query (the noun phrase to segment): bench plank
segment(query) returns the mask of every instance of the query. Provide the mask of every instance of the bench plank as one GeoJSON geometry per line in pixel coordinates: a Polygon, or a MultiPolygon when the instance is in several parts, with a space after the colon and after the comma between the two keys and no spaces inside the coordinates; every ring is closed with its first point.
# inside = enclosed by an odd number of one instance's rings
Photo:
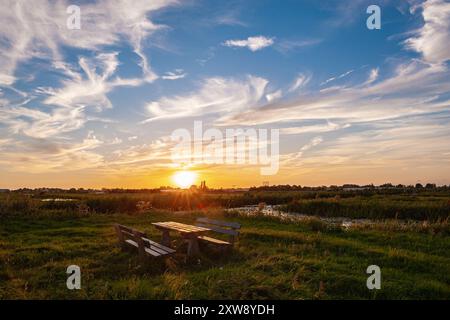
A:
{"type": "Polygon", "coordinates": [[[126,243],[133,246],[137,248],[138,246],[137,242],[133,241],[135,240],[127,239],[129,240],[125,240],[125,244],[126,243]]]}
{"type": "Polygon", "coordinates": [[[175,250],[162,245],[147,238],[146,237],[145,233],[122,225],[116,224],[115,223],[114,227],[118,236],[120,243],[128,245],[138,249],[139,253],[142,259],[145,255],[149,255],[155,257],[160,257],[170,255],[176,252],[175,250]]]}
{"type": "Polygon", "coordinates": [[[146,238],[143,238],[144,241],[149,243],[150,245],[158,248],[168,253],[174,253],[177,251],[173,249],[158,243],[146,238]]]}
{"type": "Polygon", "coordinates": [[[217,239],[205,236],[199,236],[198,239],[202,241],[210,242],[219,245],[224,245],[228,246],[232,244],[229,242],[217,239]]]}
{"type": "Polygon", "coordinates": [[[158,257],[163,255],[167,255],[167,253],[163,254],[160,253],[153,250],[149,248],[145,248],[145,252],[155,257],[158,257]]]}
{"type": "Polygon", "coordinates": [[[197,221],[202,223],[219,225],[220,226],[231,227],[229,228],[240,229],[241,227],[240,223],[223,221],[207,218],[198,218],[197,221]]]}
{"type": "MultiPolygon", "coordinates": [[[[166,252],[161,253],[154,250],[153,249],[155,248],[149,249],[151,248],[145,248],[145,251],[153,256],[157,257],[168,253],[166,252]]],[[[130,239],[126,240],[125,242],[128,244],[136,248],[138,248],[139,247],[137,242],[130,239]]]]}
{"type": "Polygon", "coordinates": [[[210,237],[206,236],[200,236],[197,238],[201,241],[216,245],[222,247],[232,247],[236,240],[239,235],[239,233],[241,226],[239,223],[233,222],[229,222],[206,218],[198,218],[196,221],[196,225],[198,226],[207,228],[214,232],[222,234],[228,235],[229,237],[228,241],[223,240],[210,237]]]}
{"type": "Polygon", "coordinates": [[[196,225],[202,227],[208,228],[212,230],[213,231],[220,233],[229,235],[234,236],[234,237],[239,235],[239,232],[234,230],[229,229],[225,229],[218,227],[212,226],[208,226],[201,223],[197,223],[196,225]]]}
{"type": "Polygon", "coordinates": [[[149,246],[151,247],[146,247],[146,251],[148,249],[158,253],[158,254],[162,255],[166,255],[169,253],[161,249],[154,246],[149,246]]]}
{"type": "Polygon", "coordinates": [[[201,228],[197,226],[193,225],[189,225],[181,223],[176,222],[172,222],[168,221],[170,222],[164,222],[152,223],[155,227],[165,229],[167,229],[183,233],[191,233],[208,231],[210,230],[205,230],[205,228],[201,228]]]}

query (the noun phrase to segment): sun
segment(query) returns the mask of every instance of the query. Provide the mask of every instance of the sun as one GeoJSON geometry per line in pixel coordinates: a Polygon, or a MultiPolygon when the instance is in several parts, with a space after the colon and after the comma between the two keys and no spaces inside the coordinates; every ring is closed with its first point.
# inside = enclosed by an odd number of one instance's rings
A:
{"type": "Polygon", "coordinates": [[[184,189],[188,188],[192,185],[193,185],[197,178],[197,174],[195,172],[189,171],[177,171],[172,177],[173,181],[175,182],[177,186],[184,189]]]}

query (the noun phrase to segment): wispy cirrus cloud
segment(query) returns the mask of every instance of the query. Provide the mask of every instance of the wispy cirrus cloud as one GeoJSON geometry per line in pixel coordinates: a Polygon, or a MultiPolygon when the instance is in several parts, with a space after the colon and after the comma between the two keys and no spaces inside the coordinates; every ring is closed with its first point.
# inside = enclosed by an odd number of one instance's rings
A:
{"type": "Polygon", "coordinates": [[[184,78],[187,76],[187,72],[186,74],[183,69],[175,69],[177,70],[167,72],[163,75],[160,77],[164,80],[176,80],[184,78]]]}
{"type": "Polygon", "coordinates": [[[346,163],[350,163],[352,159],[357,166],[382,166],[389,165],[398,168],[413,170],[419,166],[431,166],[441,164],[445,162],[449,165],[446,153],[450,150],[450,146],[443,141],[441,137],[446,136],[450,133],[449,129],[442,120],[432,119],[415,119],[387,121],[380,122],[371,126],[366,130],[355,133],[351,135],[344,135],[325,145],[310,161],[317,161],[319,157],[334,157],[342,159],[347,158],[346,163]],[[410,166],[411,162],[415,162],[416,166],[410,166]]]}
{"type": "Polygon", "coordinates": [[[266,100],[269,102],[273,102],[279,100],[283,95],[283,91],[281,90],[276,90],[276,91],[266,94],[266,100]]]}
{"type": "Polygon", "coordinates": [[[276,42],[274,48],[281,53],[286,54],[300,49],[305,48],[311,47],[319,44],[324,40],[320,39],[308,39],[304,40],[292,39],[280,39],[280,40],[276,42]]]}
{"type": "Polygon", "coordinates": [[[263,36],[259,35],[261,36],[248,37],[247,39],[241,40],[226,40],[223,44],[224,46],[231,47],[236,47],[247,48],[251,51],[253,52],[261,50],[274,44],[274,38],[270,38],[263,36]]]}
{"type": "Polygon", "coordinates": [[[309,133],[319,133],[328,132],[351,127],[351,125],[349,124],[339,124],[328,121],[327,122],[326,124],[305,125],[301,125],[294,127],[281,128],[281,134],[295,135],[309,133]]]}
{"type": "Polygon", "coordinates": [[[58,1],[41,1],[5,0],[0,2],[0,21],[2,21],[0,49],[0,84],[7,85],[13,84],[17,78],[15,72],[19,63],[38,57],[60,61],[64,60],[61,51],[61,47],[69,47],[93,50],[97,50],[105,46],[117,44],[121,41],[126,41],[132,46],[134,51],[141,59],[140,65],[143,72],[143,78],[147,81],[153,81],[158,77],[153,72],[143,51],[143,40],[163,27],[154,23],[146,17],[149,13],[177,3],[176,0],[147,1],[143,0],[133,1],[133,5],[129,5],[129,2],[121,0],[115,1],[99,0],[92,3],[81,4],[82,20],[82,30],[71,30],[66,27],[66,21],[68,17],[66,10],[70,3],[64,0],[58,1]]]}
{"type": "Polygon", "coordinates": [[[97,168],[104,165],[104,157],[100,153],[93,151],[104,143],[100,140],[90,131],[87,136],[80,142],[63,141],[57,142],[44,139],[34,139],[20,142],[13,145],[9,145],[2,153],[0,160],[0,165],[8,166],[10,170],[30,173],[51,172],[65,172],[91,168],[97,168]]]}
{"type": "Polygon", "coordinates": [[[354,72],[353,68],[352,70],[347,71],[339,75],[332,77],[328,78],[328,79],[321,83],[322,86],[327,84],[333,81],[341,79],[345,77],[346,77],[354,72]]]}
{"type": "Polygon", "coordinates": [[[367,81],[363,84],[368,85],[372,83],[378,79],[379,75],[379,68],[375,68],[370,70],[369,76],[367,80],[367,81]]]}
{"type": "Polygon", "coordinates": [[[420,61],[414,60],[399,65],[395,70],[393,75],[374,82],[374,76],[369,76],[368,80],[363,83],[345,87],[338,87],[325,91],[309,92],[291,101],[283,101],[277,104],[247,109],[242,112],[225,116],[218,121],[223,125],[234,125],[238,124],[255,125],[267,124],[286,121],[339,119],[348,123],[374,121],[416,114],[423,114],[443,110],[449,103],[446,95],[450,90],[449,71],[445,66],[437,65],[429,65],[420,61]]]}
{"type": "Polygon", "coordinates": [[[240,16],[240,12],[236,9],[232,9],[218,15],[216,15],[211,18],[207,19],[207,22],[220,25],[232,26],[247,27],[247,23],[242,20],[239,16],[240,16]]]}
{"type": "Polygon", "coordinates": [[[289,92],[293,92],[303,87],[308,84],[312,77],[304,74],[299,74],[296,78],[293,83],[289,89],[289,92]]]}
{"type": "Polygon", "coordinates": [[[171,140],[170,136],[163,136],[149,143],[130,146],[120,149],[114,151],[111,158],[109,160],[109,165],[114,167],[127,166],[136,166],[140,167],[144,165],[157,165],[161,167],[169,167],[173,166],[171,148],[175,146],[177,142],[171,140]]]}
{"type": "Polygon", "coordinates": [[[49,88],[38,88],[37,93],[46,97],[43,101],[44,105],[53,106],[48,112],[27,106],[17,106],[7,105],[0,113],[4,123],[10,127],[13,132],[22,133],[30,137],[43,138],[58,135],[79,129],[89,120],[88,112],[99,112],[113,106],[107,95],[113,88],[120,86],[136,86],[141,84],[144,80],[140,78],[130,79],[112,78],[119,64],[116,53],[100,53],[94,59],[79,58],[79,65],[83,73],[78,72],[68,64],[63,64],[59,66],[68,77],[62,81],[62,87],[57,89],[49,88]]]}
{"type": "Polygon", "coordinates": [[[95,59],[90,60],[83,57],[79,58],[79,65],[85,75],[73,72],[71,79],[63,81],[63,87],[59,89],[47,89],[46,93],[49,97],[43,101],[48,105],[55,105],[63,107],[84,107],[89,106],[94,107],[100,110],[111,107],[111,103],[105,95],[114,87],[113,83],[107,81],[113,75],[117,68],[119,63],[117,57],[117,53],[103,53],[96,56],[95,59]]]}
{"type": "Polygon", "coordinates": [[[197,91],[186,95],[180,95],[173,97],[163,97],[148,104],[147,109],[152,116],[143,122],[150,122],[163,119],[189,117],[195,115],[222,114],[244,109],[258,104],[264,96],[268,81],[263,78],[252,76],[248,76],[243,79],[217,77],[205,79],[200,85],[197,91]]]}

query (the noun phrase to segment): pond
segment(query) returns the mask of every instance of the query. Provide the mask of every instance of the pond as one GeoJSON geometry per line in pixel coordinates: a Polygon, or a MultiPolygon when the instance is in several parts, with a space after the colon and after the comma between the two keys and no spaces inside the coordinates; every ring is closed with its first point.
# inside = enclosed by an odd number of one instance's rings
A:
{"type": "MultiPolygon", "coordinates": [[[[280,206],[272,205],[266,205],[263,207],[256,205],[247,206],[232,208],[225,210],[230,212],[235,211],[242,215],[253,216],[260,216],[277,217],[282,220],[293,221],[298,221],[310,219],[315,218],[330,224],[340,226],[346,229],[359,225],[371,225],[377,222],[377,221],[370,219],[354,219],[343,217],[323,217],[319,216],[309,215],[298,213],[292,213],[285,212],[280,210],[280,206]]],[[[410,221],[404,221],[405,224],[412,222],[410,221]]]]}

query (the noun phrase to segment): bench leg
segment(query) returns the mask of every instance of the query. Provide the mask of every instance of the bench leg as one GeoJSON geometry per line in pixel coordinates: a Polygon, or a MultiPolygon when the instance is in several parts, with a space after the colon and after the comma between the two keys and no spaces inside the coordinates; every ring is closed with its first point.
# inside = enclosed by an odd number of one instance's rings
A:
{"type": "Polygon", "coordinates": [[[118,242],[123,251],[124,250],[126,246],[125,245],[125,240],[121,230],[118,224],[115,224],[114,227],[115,231],[118,238],[118,242]]]}
{"type": "Polygon", "coordinates": [[[196,237],[191,237],[187,239],[188,243],[187,255],[190,256],[194,256],[199,254],[200,253],[198,241],[197,237],[195,236],[196,237]]]}
{"type": "Polygon", "coordinates": [[[171,246],[170,234],[168,230],[163,230],[162,233],[162,245],[166,246],[170,248],[171,246]]]}

